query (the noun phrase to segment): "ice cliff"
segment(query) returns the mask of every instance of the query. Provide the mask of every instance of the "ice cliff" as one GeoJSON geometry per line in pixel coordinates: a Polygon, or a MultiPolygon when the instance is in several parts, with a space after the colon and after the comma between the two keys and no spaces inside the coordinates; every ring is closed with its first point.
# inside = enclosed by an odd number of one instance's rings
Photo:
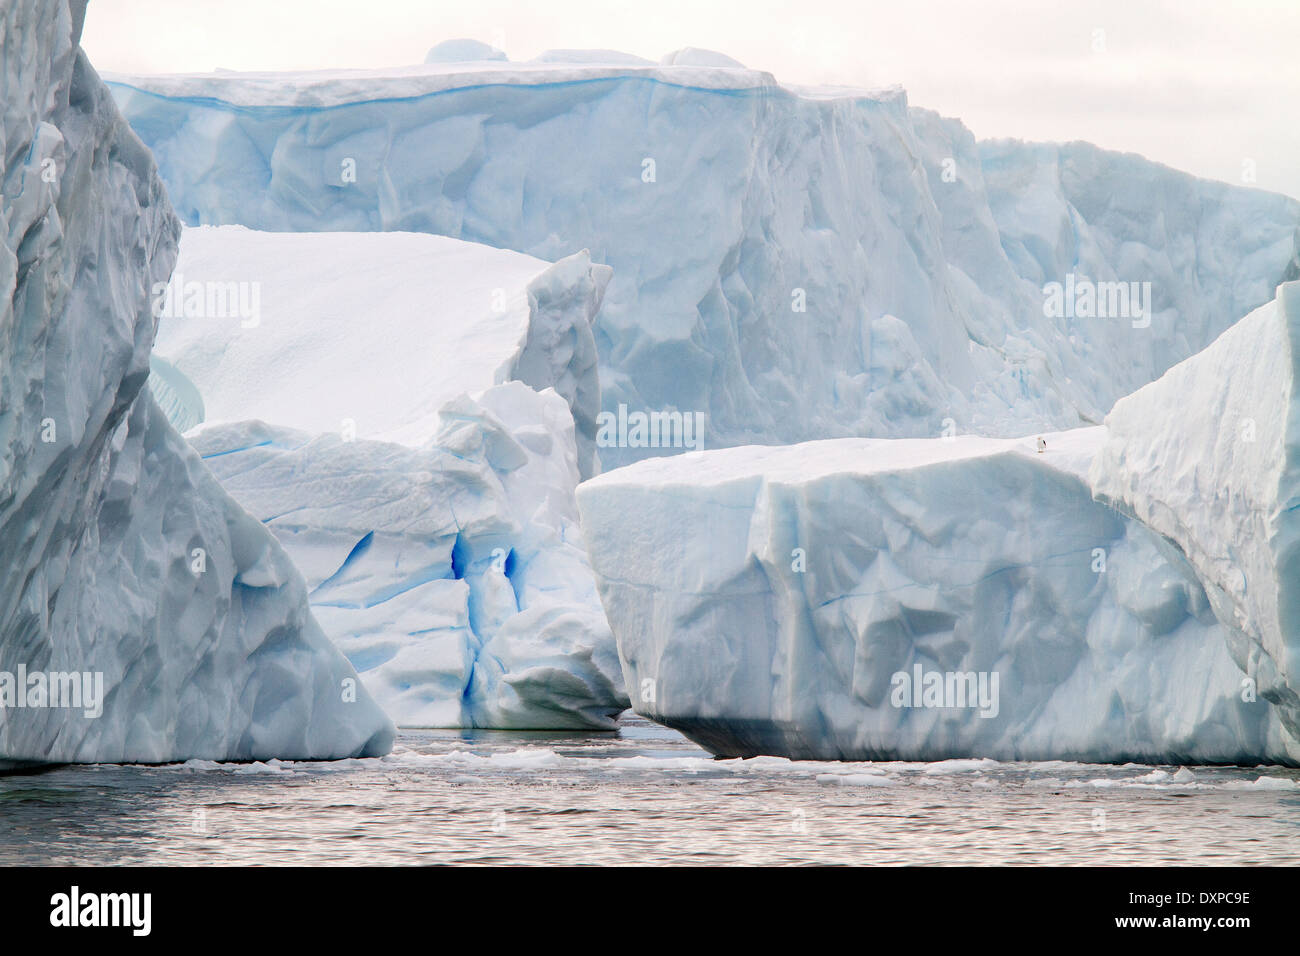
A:
{"type": "Polygon", "coordinates": [[[1205,351],[1172,368],[1165,376],[1117,403],[1106,419],[1108,439],[1092,466],[1091,479],[1099,497],[1130,513],[1177,544],[1199,576],[1228,635],[1233,658],[1257,685],[1261,696],[1274,703],[1292,734],[1300,738],[1300,521],[1300,419],[1292,417],[1297,407],[1296,371],[1300,356],[1300,281],[1280,285],[1275,299],[1242,319],[1205,351]]]}
{"type": "Polygon", "coordinates": [[[154,330],[150,291],[171,272],[180,231],[148,151],[130,130],[77,44],[86,4],[16,0],[0,7],[0,72],[5,108],[0,120],[3,203],[0,214],[0,603],[0,758],[39,761],[168,761],[188,759],[326,758],[385,753],[393,737],[392,725],[357,682],[355,672],[322,633],[309,612],[304,582],[273,537],[224,493],[145,389],[154,330]]]}
{"type": "MultiPolygon", "coordinates": [[[[458,237],[555,261],[583,250],[615,269],[596,332],[605,410],[699,412],[707,422],[706,447],[850,436],[934,437],[946,428],[1005,436],[1099,422],[1113,402],[1205,346],[1236,317],[1265,302],[1295,256],[1300,204],[1289,198],[1202,181],[1141,159],[1086,147],[977,142],[961,124],[909,106],[903,92],[794,88],[719,57],[685,50],[657,65],[561,52],[531,63],[443,62],[387,71],[113,77],[114,96],[154,155],[180,215],[189,224],[239,223],[264,230],[412,230],[458,237]],[[1137,313],[1100,317],[1048,307],[1043,286],[1077,281],[1151,283],[1137,313]]],[[[607,468],[663,451],[613,446],[600,452],[607,468]]]]}
{"type": "Polygon", "coordinates": [[[602,597],[617,639],[635,710],[680,730],[721,756],[776,754],[797,758],[934,760],[975,755],[1007,760],[1071,759],[1110,762],[1297,762],[1300,747],[1234,662],[1199,580],[1179,551],[1154,532],[1095,501],[1083,476],[1106,431],[1096,428],[1047,435],[1040,454],[1033,439],[832,440],[779,448],[735,448],[650,460],[607,473],[580,486],[578,500],[602,597]]]}

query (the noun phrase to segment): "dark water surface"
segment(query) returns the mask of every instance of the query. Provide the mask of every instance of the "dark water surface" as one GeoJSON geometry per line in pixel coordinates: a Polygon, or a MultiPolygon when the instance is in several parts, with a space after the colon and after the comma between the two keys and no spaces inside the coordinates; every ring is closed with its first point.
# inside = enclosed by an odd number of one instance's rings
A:
{"type": "Polygon", "coordinates": [[[680,735],[637,718],[625,718],[619,734],[407,731],[390,757],[325,763],[218,764],[197,761],[164,767],[82,766],[0,778],[0,864],[419,864],[432,863],[915,864],[924,863],[1279,864],[1300,862],[1300,772],[1283,768],[1196,768],[976,761],[931,763],[797,763],[774,758],[718,762],[680,735]]]}

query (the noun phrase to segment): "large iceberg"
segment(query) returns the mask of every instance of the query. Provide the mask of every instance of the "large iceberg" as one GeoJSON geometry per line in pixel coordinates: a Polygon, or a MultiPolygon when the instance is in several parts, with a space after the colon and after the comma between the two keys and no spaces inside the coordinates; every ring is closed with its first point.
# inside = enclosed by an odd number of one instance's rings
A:
{"type": "MultiPolygon", "coordinates": [[[[902,91],[794,88],[712,53],[686,50],[652,66],[613,56],[558,56],[529,63],[443,62],[383,71],[113,77],[111,87],[129,121],[156,156],[173,201],[188,225],[238,223],[264,230],[408,230],[441,234],[557,260],[584,250],[615,269],[596,332],[605,411],[695,413],[705,422],[707,447],[856,436],[933,437],[952,429],[1007,436],[1098,422],[1113,402],[1210,343],[1236,317],[1265,302],[1296,256],[1300,204],[1290,198],[1196,179],[1151,162],[1082,145],[981,144],[958,122],[910,107],[902,91]],[[1044,290],[1112,284],[1102,310],[1044,290]]],[[[607,468],[666,451],[616,442],[600,451],[607,468]]]]}
{"type": "Polygon", "coordinates": [[[1091,481],[1099,497],[1132,514],[1176,544],[1198,574],[1227,633],[1233,658],[1257,685],[1261,696],[1274,703],[1291,733],[1300,738],[1300,504],[1300,426],[1297,369],[1300,364],[1300,281],[1280,285],[1275,300],[1242,319],[1205,351],[1171,369],[1164,377],[1117,403],[1106,420],[1109,437],[1092,466],[1091,481]]]}
{"type": "Polygon", "coordinates": [[[599,466],[593,442],[600,395],[592,328],[610,272],[581,252],[555,263],[458,240],[415,233],[261,233],[237,226],[184,229],[177,272],[156,301],[161,316],[154,356],[198,392],[206,422],[186,434],[227,490],[274,533],[306,577],[314,613],[388,713],[403,727],[608,728],[627,705],[613,639],[603,614],[577,523],[574,487],[599,466]]]}
{"type": "Polygon", "coordinates": [[[5,109],[0,121],[3,201],[0,212],[0,470],[0,758],[28,761],[168,761],[188,759],[328,758],[387,753],[395,732],[340,653],[326,639],[310,614],[304,582],[274,538],[223,491],[145,389],[154,330],[149,291],[171,271],[180,230],[148,152],[130,130],[78,45],[86,4],[18,0],[0,6],[0,71],[5,109]]]}
{"type": "Polygon", "coordinates": [[[616,636],[634,709],[724,755],[777,754],[794,758],[933,760],[974,755],[999,759],[1243,763],[1300,761],[1300,744],[1284,730],[1277,710],[1254,694],[1233,659],[1198,578],[1175,547],[1142,525],[1094,501],[1084,475],[1106,431],[1093,428],[1027,439],[833,440],[780,448],[742,447],[646,461],[602,475],[579,486],[579,504],[601,595],[616,636]]]}

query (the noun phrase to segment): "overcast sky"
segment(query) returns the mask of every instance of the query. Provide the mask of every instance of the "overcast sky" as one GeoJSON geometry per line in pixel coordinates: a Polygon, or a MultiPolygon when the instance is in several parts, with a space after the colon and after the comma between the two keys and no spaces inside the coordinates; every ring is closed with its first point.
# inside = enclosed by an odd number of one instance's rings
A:
{"type": "Polygon", "coordinates": [[[374,67],[421,63],[428,48],[445,39],[470,36],[502,47],[512,60],[525,60],[551,48],[609,48],[654,58],[686,45],[718,50],[787,82],[876,86],[902,84],[912,103],[959,117],[981,138],[1007,136],[1033,140],[1088,140],[1108,148],[1131,151],[1202,176],[1242,184],[1245,170],[1255,169],[1256,185],[1300,197],[1300,0],[1101,0],[1069,4],[1026,0],[639,0],[91,0],[82,43],[97,69],[126,72],[203,72],[216,68],[262,70],[374,67]]]}

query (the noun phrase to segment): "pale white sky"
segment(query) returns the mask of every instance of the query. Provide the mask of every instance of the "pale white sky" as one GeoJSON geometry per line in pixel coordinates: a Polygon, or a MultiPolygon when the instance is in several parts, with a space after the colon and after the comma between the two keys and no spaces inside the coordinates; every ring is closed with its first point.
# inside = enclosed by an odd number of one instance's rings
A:
{"type": "Polygon", "coordinates": [[[1108,148],[1131,151],[1198,175],[1241,184],[1248,159],[1256,170],[1256,185],[1300,197],[1300,0],[1096,0],[1086,3],[1033,0],[557,0],[91,0],[82,44],[97,69],[126,72],[202,72],[217,68],[263,70],[374,67],[421,63],[428,48],[445,39],[469,36],[502,47],[512,60],[524,60],[550,48],[609,48],[656,59],[684,45],[715,49],[788,82],[863,86],[904,85],[911,103],[961,118],[980,138],[1010,136],[1033,140],[1088,140],[1108,148]]]}

